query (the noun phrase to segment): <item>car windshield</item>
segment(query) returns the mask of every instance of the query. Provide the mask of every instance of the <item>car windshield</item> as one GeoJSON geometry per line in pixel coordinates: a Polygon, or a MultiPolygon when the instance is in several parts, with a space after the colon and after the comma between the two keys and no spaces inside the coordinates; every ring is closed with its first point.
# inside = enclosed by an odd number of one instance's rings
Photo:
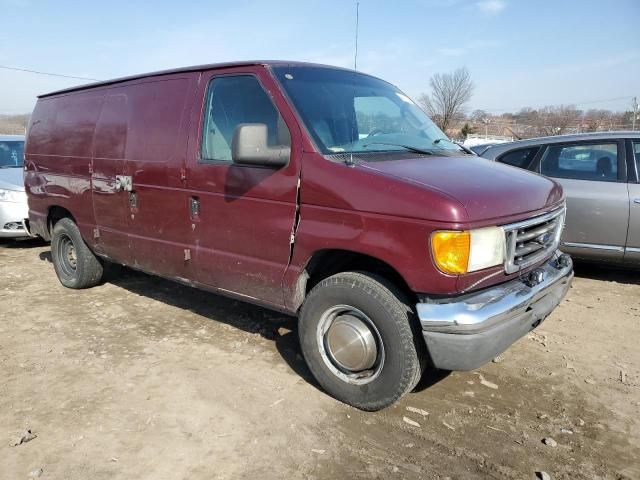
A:
{"type": "Polygon", "coordinates": [[[373,77],[352,71],[319,67],[297,66],[293,67],[283,66],[272,69],[293,103],[308,130],[323,154],[359,153],[368,152],[396,152],[407,151],[420,154],[465,154],[459,146],[449,140],[445,135],[411,99],[389,83],[373,77]]]}
{"type": "Polygon", "coordinates": [[[0,168],[22,167],[24,158],[24,141],[4,141],[0,140],[0,168]]]}

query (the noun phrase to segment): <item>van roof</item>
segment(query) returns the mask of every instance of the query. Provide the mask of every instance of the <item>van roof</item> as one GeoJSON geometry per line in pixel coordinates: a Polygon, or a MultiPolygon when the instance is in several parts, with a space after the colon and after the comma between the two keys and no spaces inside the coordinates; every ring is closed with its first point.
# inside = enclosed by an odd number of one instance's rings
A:
{"type": "Polygon", "coordinates": [[[341,70],[354,71],[349,69],[327,65],[306,62],[275,60],[253,60],[251,61],[243,61],[197,65],[133,75],[71,87],[39,95],[38,98],[44,98],[60,94],[73,92],[93,88],[115,84],[132,80],[184,72],[189,72],[228,68],[232,67],[261,65],[262,66],[302,66],[328,68],[341,70]]]}

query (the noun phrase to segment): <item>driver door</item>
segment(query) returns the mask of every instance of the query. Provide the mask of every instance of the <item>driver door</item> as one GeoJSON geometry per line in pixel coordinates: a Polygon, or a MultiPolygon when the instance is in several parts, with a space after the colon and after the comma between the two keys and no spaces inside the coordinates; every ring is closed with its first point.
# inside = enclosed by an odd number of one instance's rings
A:
{"type": "Polygon", "coordinates": [[[282,279],[291,255],[291,237],[296,219],[300,164],[300,158],[302,153],[300,131],[273,79],[262,66],[223,69],[204,73],[198,85],[197,103],[191,123],[193,127],[189,143],[186,171],[186,180],[191,228],[191,276],[200,283],[266,303],[283,305],[282,279]],[[231,157],[231,146],[235,129],[239,124],[258,123],[267,125],[269,143],[275,145],[291,145],[291,153],[288,165],[281,167],[234,164],[231,157]]]}

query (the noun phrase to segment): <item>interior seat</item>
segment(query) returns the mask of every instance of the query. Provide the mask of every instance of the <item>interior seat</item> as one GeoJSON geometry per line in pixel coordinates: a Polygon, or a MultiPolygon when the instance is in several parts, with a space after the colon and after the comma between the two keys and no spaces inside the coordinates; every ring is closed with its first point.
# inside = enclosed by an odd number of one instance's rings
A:
{"type": "Polygon", "coordinates": [[[613,179],[613,168],[611,158],[604,156],[598,159],[596,166],[596,170],[598,177],[602,178],[613,179]]]}

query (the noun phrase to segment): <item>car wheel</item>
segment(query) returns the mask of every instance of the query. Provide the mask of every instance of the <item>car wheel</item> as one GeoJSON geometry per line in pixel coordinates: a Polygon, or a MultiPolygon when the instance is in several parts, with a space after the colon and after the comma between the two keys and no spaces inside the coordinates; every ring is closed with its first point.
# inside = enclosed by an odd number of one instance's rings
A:
{"type": "Polygon", "coordinates": [[[364,272],[344,272],[332,276],[322,281],[311,290],[302,307],[299,322],[299,336],[303,355],[314,377],[327,392],[338,400],[363,410],[374,411],[388,406],[413,389],[420,379],[425,365],[425,348],[411,307],[400,290],[383,278],[364,272]]]}
{"type": "Polygon", "coordinates": [[[54,268],[60,282],[66,287],[76,289],[88,288],[96,285],[100,282],[103,272],[103,267],[101,262],[88,247],[83,240],[76,224],[70,218],[63,218],[54,225],[52,233],[51,250],[54,268]]]}

